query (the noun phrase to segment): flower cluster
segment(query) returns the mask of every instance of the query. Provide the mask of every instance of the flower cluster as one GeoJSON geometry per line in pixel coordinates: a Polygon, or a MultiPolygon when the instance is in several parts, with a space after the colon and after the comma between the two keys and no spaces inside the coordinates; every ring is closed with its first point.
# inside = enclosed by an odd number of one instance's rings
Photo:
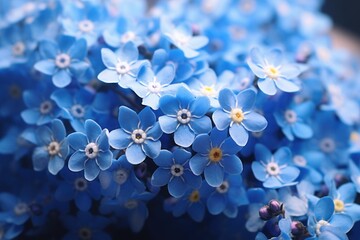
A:
{"type": "Polygon", "coordinates": [[[217,239],[346,239],[357,234],[360,229],[354,225],[360,218],[358,195],[360,191],[360,110],[358,60],[349,53],[334,49],[329,39],[330,20],[320,12],[321,0],[202,0],[160,1],[102,0],[19,0],[0,2],[0,168],[0,239],[114,239],[140,232],[157,239],[187,238],[202,238],[209,235],[217,239]],[[207,228],[200,227],[194,222],[205,222],[207,228]],[[222,214],[227,218],[212,216],[222,214]]]}

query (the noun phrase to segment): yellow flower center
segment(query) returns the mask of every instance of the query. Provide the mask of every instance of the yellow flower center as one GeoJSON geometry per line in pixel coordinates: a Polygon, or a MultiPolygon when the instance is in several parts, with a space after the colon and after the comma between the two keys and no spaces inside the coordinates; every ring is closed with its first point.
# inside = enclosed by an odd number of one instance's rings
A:
{"type": "Polygon", "coordinates": [[[335,211],[337,212],[341,212],[343,211],[345,206],[344,207],[344,203],[343,201],[339,199],[335,199],[334,202],[335,211]]]}
{"type": "Polygon", "coordinates": [[[266,70],[266,72],[267,76],[275,80],[276,79],[279,77],[280,73],[278,69],[279,68],[277,68],[273,66],[269,66],[266,70]]]}
{"type": "Polygon", "coordinates": [[[243,121],[244,119],[244,115],[243,111],[239,108],[235,108],[231,110],[230,116],[232,120],[233,121],[237,123],[239,123],[243,121]]]}
{"type": "Polygon", "coordinates": [[[222,158],[222,150],[220,148],[214,147],[216,148],[212,148],[209,153],[209,159],[213,162],[219,162],[222,158]]]}
{"type": "Polygon", "coordinates": [[[189,201],[195,203],[193,202],[198,202],[200,199],[200,194],[198,190],[194,190],[190,195],[189,197],[189,201]]]}
{"type": "Polygon", "coordinates": [[[357,132],[353,131],[350,136],[350,140],[353,142],[356,142],[360,140],[360,136],[357,132]]]}
{"type": "Polygon", "coordinates": [[[214,96],[216,93],[213,87],[211,86],[203,86],[203,88],[201,90],[202,94],[204,94],[206,96],[214,96]]]}

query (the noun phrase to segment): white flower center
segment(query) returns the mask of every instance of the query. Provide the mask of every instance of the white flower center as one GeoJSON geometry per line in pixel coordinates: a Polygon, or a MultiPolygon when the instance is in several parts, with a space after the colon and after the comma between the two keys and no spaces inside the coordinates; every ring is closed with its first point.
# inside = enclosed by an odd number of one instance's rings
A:
{"type": "Polygon", "coordinates": [[[154,81],[149,83],[148,86],[148,88],[151,93],[155,93],[156,94],[160,92],[162,88],[161,84],[157,81],[156,80],[155,78],[154,81]]]}
{"type": "Polygon", "coordinates": [[[60,53],[62,54],[57,55],[55,59],[55,64],[58,68],[62,69],[66,68],[70,65],[71,61],[71,59],[69,55],[64,53],[60,53]]]}
{"type": "Polygon", "coordinates": [[[326,226],[330,225],[329,222],[328,222],[324,220],[321,220],[317,222],[316,225],[316,234],[319,235],[321,234],[321,228],[322,226],[326,226]]]}
{"type": "Polygon", "coordinates": [[[15,215],[17,215],[17,216],[25,214],[27,212],[28,212],[29,209],[27,204],[25,203],[19,203],[17,204],[16,204],[13,210],[14,210],[15,215]]]}
{"type": "Polygon", "coordinates": [[[274,162],[269,162],[266,166],[266,170],[268,174],[272,176],[276,176],[280,174],[280,168],[278,164],[274,162]]]}
{"type": "Polygon", "coordinates": [[[139,144],[143,143],[146,139],[147,135],[146,136],[146,132],[141,129],[135,129],[132,133],[131,135],[132,139],[135,143],[139,144]]]}
{"type": "Polygon", "coordinates": [[[334,151],[336,147],[334,140],[331,138],[325,138],[320,141],[320,148],[323,152],[328,153],[330,153],[334,151]]]}
{"type": "Polygon", "coordinates": [[[122,169],[119,169],[113,173],[113,177],[114,181],[120,185],[124,183],[128,178],[128,172],[126,170],[122,169]]]}
{"type": "Polygon", "coordinates": [[[227,192],[229,188],[229,184],[228,181],[223,181],[220,186],[219,185],[216,189],[216,191],[222,194],[227,192]]]}
{"type": "Polygon", "coordinates": [[[241,123],[244,119],[244,114],[242,110],[242,109],[239,108],[235,108],[231,110],[230,115],[231,120],[236,123],[241,123]]]}
{"type": "Polygon", "coordinates": [[[297,114],[292,110],[286,110],[284,114],[284,116],[285,120],[289,123],[295,123],[297,120],[297,114]]]}
{"type": "Polygon", "coordinates": [[[83,20],[78,23],[78,27],[81,32],[88,33],[93,31],[94,29],[94,25],[92,21],[88,20],[83,20]]]}
{"type": "Polygon", "coordinates": [[[172,34],[172,36],[176,43],[177,43],[182,46],[182,45],[186,45],[189,41],[191,38],[190,36],[186,35],[180,31],[174,31],[172,34]]]}
{"type": "Polygon", "coordinates": [[[24,43],[20,41],[18,42],[16,42],[12,47],[12,52],[14,56],[22,56],[24,54],[26,47],[24,43]]]}
{"type": "Polygon", "coordinates": [[[304,167],[307,165],[307,161],[306,160],[303,156],[299,155],[296,155],[293,157],[293,161],[296,165],[304,167]]]}
{"type": "Polygon", "coordinates": [[[85,153],[87,157],[91,159],[95,158],[98,154],[99,151],[98,146],[96,143],[91,142],[90,144],[89,142],[85,148],[85,153]]]}
{"type": "Polygon", "coordinates": [[[45,114],[44,115],[49,113],[53,109],[53,105],[51,101],[50,100],[47,100],[43,101],[40,105],[40,106],[39,110],[41,114],[45,114]]]}
{"type": "Polygon", "coordinates": [[[116,65],[116,70],[118,74],[122,75],[128,73],[130,70],[130,66],[127,62],[119,61],[118,61],[116,65]]]}
{"type": "Polygon", "coordinates": [[[70,112],[71,110],[71,114],[76,118],[80,118],[84,117],[85,113],[85,110],[83,106],[79,104],[76,104],[72,106],[70,112]]]}
{"type": "Polygon", "coordinates": [[[75,178],[74,185],[75,189],[78,191],[84,191],[86,190],[88,186],[88,181],[87,183],[86,179],[82,178],[77,178],[76,180],[75,178]]]}
{"type": "Polygon", "coordinates": [[[171,173],[173,176],[180,177],[182,174],[183,176],[184,170],[184,169],[182,165],[178,164],[175,164],[171,166],[171,173]]]}
{"type": "Polygon", "coordinates": [[[191,119],[191,113],[189,110],[185,109],[182,109],[177,112],[177,119],[180,123],[185,124],[189,123],[191,119]]]}
{"type": "Polygon", "coordinates": [[[129,201],[125,202],[124,207],[128,209],[133,209],[137,207],[138,206],[138,202],[135,200],[127,200],[129,201]]]}
{"type": "Polygon", "coordinates": [[[53,156],[58,154],[60,150],[60,145],[57,141],[53,141],[47,146],[47,150],[49,154],[49,155],[53,156]]]}

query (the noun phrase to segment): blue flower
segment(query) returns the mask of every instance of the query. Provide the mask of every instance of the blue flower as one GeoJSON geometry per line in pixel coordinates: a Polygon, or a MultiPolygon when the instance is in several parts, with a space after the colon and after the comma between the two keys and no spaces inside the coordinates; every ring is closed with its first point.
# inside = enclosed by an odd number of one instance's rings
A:
{"type": "Polygon", "coordinates": [[[166,94],[175,94],[177,89],[181,85],[177,84],[171,84],[174,78],[175,70],[174,65],[168,64],[163,68],[155,75],[151,68],[147,67],[143,67],[139,72],[138,76],[137,81],[130,85],[130,87],[142,100],[142,104],[150,107],[156,111],[159,107],[159,103],[160,97],[166,94]]]}
{"type": "Polygon", "coordinates": [[[196,57],[200,54],[197,50],[205,46],[208,42],[209,41],[207,37],[203,36],[192,36],[192,31],[190,27],[185,25],[181,25],[176,27],[171,26],[167,26],[167,29],[164,29],[164,34],[170,42],[184,52],[185,57],[190,58],[196,57]]]}
{"type": "Polygon", "coordinates": [[[101,213],[106,214],[115,213],[115,216],[121,217],[125,219],[128,223],[130,228],[133,232],[140,232],[144,225],[145,221],[148,217],[149,213],[146,203],[156,195],[150,192],[145,192],[141,193],[133,192],[131,196],[119,196],[119,198],[114,200],[104,199],[101,201],[100,210],[101,213]]]}
{"type": "Polygon", "coordinates": [[[249,136],[247,131],[254,132],[259,132],[265,129],[267,125],[267,122],[265,118],[256,112],[252,111],[255,103],[256,97],[256,92],[251,89],[247,89],[240,92],[239,94],[235,95],[232,90],[226,89],[222,89],[219,94],[219,102],[221,106],[221,109],[218,109],[214,112],[212,117],[216,127],[220,130],[224,130],[229,128],[229,133],[233,140],[240,146],[245,146],[248,140],[249,136]]]}
{"type": "Polygon", "coordinates": [[[353,219],[354,223],[360,220],[360,205],[354,203],[356,196],[356,189],[354,184],[352,183],[347,183],[342,185],[337,189],[334,181],[331,181],[329,188],[329,196],[333,199],[334,205],[335,214],[345,214],[349,216],[353,219]]]}
{"type": "Polygon", "coordinates": [[[24,202],[16,196],[12,194],[4,192],[3,191],[0,195],[0,222],[5,222],[17,225],[23,225],[30,217],[30,211],[27,203],[24,202]]]}
{"type": "Polygon", "coordinates": [[[5,222],[1,222],[0,225],[0,231],[2,234],[2,240],[9,240],[14,239],[19,236],[22,232],[23,230],[23,226],[21,225],[10,224],[5,222]]]}
{"type": "Polygon", "coordinates": [[[97,216],[93,215],[88,212],[83,212],[81,211],[77,213],[76,217],[72,216],[66,216],[63,220],[65,227],[69,230],[63,239],[65,240],[80,239],[95,239],[110,240],[111,238],[104,230],[110,222],[110,220],[106,218],[101,216],[97,216]]]}
{"type": "Polygon", "coordinates": [[[344,214],[334,214],[334,204],[333,200],[329,197],[324,197],[319,200],[314,207],[312,215],[308,217],[308,230],[311,235],[316,239],[347,239],[346,233],[352,228],[353,224],[352,218],[344,214]]]}
{"type": "Polygon", "coordinates": [[[78,172],[84,170],[85,178],[89,181],[94,180],[98,175],[101,169],[103,171],[107,169],[111,166],[113,154],[109,149],[108,131],[107,129],[101,130],[101,127],[93,120],[90,119],[85,121],[85,133],[79,132],[71,133],[68,137],[69,144],[75,151],[71,156],[68,163],[68,166],[71,171],[78,172]]]}
{"type": "Polygon", "coordinates": [[[139,70],[144,61],[138,61],[139,54],[137,48],[133,42],[127,42],[118,50],[114,54],[114,52],[107,48],[101,49],[101,55],[103,63],[106,67],[106,69],[99,73],[98,78],[101,81],[107,83],[118,83],[120,87],[124,88],[128,88],[131,83],[135,82],[139,70]]]}
{"type": "Polygon", "coordinates": [[[204,219],[206,210],[206,198],[208,194],[208,190],[204,188],[205,184],[203,183],[199,189],[190,189],[185,193],[183,197],[179,198],[169,198],[166,202],[165,200],[164,206],[166,210],[171,211],[174,217],[179,217],[186,213],[196,222],[200,222],[204,219]]]}
{"type": "Polygon", "coordinates": [[[293,81],[294,78],[298,77],[303,70],[302,66],[298,64],[291,64],[284,62],[283,55],[281,51],[277,49],[272,50],[266,54],[262,54],[258,48],[253,48],[250,53],[250,57],[247,62],[249,66],[254,73],[259,79],[258,82],[258,86],[262,92],[268,95],[275,95],[277,91],[277,88],[285,92],[295,92],[300,90],[300,87],[295,83],[293,81]]]}
{"type": "Polygon", "coordinates": [[[161,143],[158,139],[163,135],[156,118],[155,114],[147,107],[142,110],[139,114],[127,107],[121,106],[119,109],[118,121],[121,128],[111,131],[109,135],[109,141],[111,146],[116,149],[125,149],[125,154],[128,161],[133,164],[138,164],[144,161],[146,157],[154,158],[159,155],[161,147],[161,143]]]}
{"type": "Polygon", "coordinates": [[[138,179],[134,171],[133,165],[129,163],[124,154],[117,160],[113,160],[112,166],[108,170],[104,171],[99,174],[99,178],[101,185],[103,189],[103,196],[113,198],[118,198],[119,196],[124,197],[128,196],[130,197],[134,190],[139,193],[145,192],[145,187],[143,183],[138,179]]]}
{"type": "Polygon", "coordinates": [[[174,197],[182,197],[185,193],[187,189],[192,188],[199,188],[202,180],[201,176],[195,176],[191,171],[188,164],[189,160],[191,156],[191,153],[183,149],[179,148],[172,153],[167,150],[161,150],[158,157],[154,158],[154,162],[160,167],[155,170],[152,176],[151,180],[151,184],[155,186],[162,186],[167,185],[168,190],[170,194],[174,197]]]}
{"type": "Polygon", "coordinates": [[[307,121],[311,116],[315,110],[315,105],[310,101],[305,102],[298,104],[293,104],[289,107],[285,109],[281,109],[275,112],[274,116],[278,125],[281,127],[282,131],[287,138],[291,141],[296,137],[303,139],[307,139],[312,137],[313,133],[312,129],[307,122],[307,121]]]}
{"type": "Polygon", "coordinates": [[[292,154],[289,148],[285,147],[280,148],[272,155],[270,151],[262,144],[257,144],[255,147],[255,153],[256,161],[252,162],[251,168],[256,179],[262,182],[264,187],[269,188],[280,188],[282,187],[297,184],[293,181],[298,177],[300,173],[299,169],[291,165],[292,161],[292,154]]]}
{"type": "Polygon", "coordinates": [[[37,70],[47,75],[51,75],[53,84],[58,88],[62,88],[68,86],[71,82],[72,77],[80,77],[89,67],[88,63],[84,61],[84,59],[87,53],[87,48],[86,41],[83,39],[76,40],[72,37],[63,35],[59,40],[59,44],[49,41],[44,40],[40,45],[40,53],[43,59],[35,64],[34,67],[37,70]]]}
{"type": "Polygon", "coordinates": [[[196,175],[200,175],[204,172],[206,181],[210,186],[215,187],[219,187],[223,183],[224,179],[224,172],[231,174],[239,174],[243,171],[243,166],[241,160],[236,155],[241,148],[227,135],[226,131],[220,131],[215,128],[211,131],[210,136],[207,134],[201,134],[196,137],[192,147],[197,154],[193,156],[190,160],[189,164],[191,169],[196,175]]]}
{"type": "Polygon", "coordinates": [[[31,124],[42,125],[50,122],[61,115],[61,110],[54,101],[49,98],[52,93],[51,89],[45,85],[40,85],[40,87],[36,89],[28,90],[24,91],[23,96],[24,101],[28,109],[22,111],[21,116],[26,123],[31,124]]]}
{"type": "Polygon", "coordinates": [[[86,212],[90,209],[93,203],[93,200],[99,200],[101,196],[101,187],[99,181],[96,179],[90,182],[85,179],[80,173],[75,173],[68,170],[59,172],[62,178],[57,184],[57,188],[56,188],[54,196],[57,201],[64,202],[68,202],[74,199],[75,206],[82,211],[86,212]]]}
{"type": "Polygon", "coordinates": [[[36,130],[36,136],[39,147],[35,148],[32,157],[33,165],[35,171],[42,171],[47,167],[49,172],[54,175],[55,175],[64,167],[65,161],[69,153],[69,145],[66,138],[66,131],[62,121],[56,119],[52,121],[51,129],[46,126],[42,126],[36,130]]]}
{"type": "Polygon", "coordinates": [[[249,203],[247,198],[247,194],[243,185],[240,175],[226,175],[221,185],[215,188],[209,185],[205,184],[210,189],[210,193],[207,199],[207,207],[209,212],[214,215],[217,215],[223,212],[226,216],[232,218],[236,218],[238,214],[238,206],[242,205],[246,205],[249,203]]]}
{"type": "Polygon", "coordinates": [[[209,101],[207,97],[201,97],[195,98],[188,89],[182,87],[177,90],[176,96],[168,95],[163,96],[160,100],[159,105],[160,108],[165,115],[159,117],[159,122],[162,132],[169,134],[174,133],[174,140],[177,145],[184,147],[189,147],[193,142],[196,135],[203,133],[209,133],[211,130],[211,119],[205,115],[208,112],[210,105],[209,101]]]}
{"type": "Polygon", "coordinates": [[[51,94],[51,99],[55,101],[58,106],[64,110],[64,118],[70,119],[70,123],[74,130],[84,132],[84,124],[85,120],[93,118],[93,113],[90,105],[93,99],[94,95],[85,89],[73,90],[61,89],[57,89],[59,90],[54,91],[52,95],[51,94]]]}

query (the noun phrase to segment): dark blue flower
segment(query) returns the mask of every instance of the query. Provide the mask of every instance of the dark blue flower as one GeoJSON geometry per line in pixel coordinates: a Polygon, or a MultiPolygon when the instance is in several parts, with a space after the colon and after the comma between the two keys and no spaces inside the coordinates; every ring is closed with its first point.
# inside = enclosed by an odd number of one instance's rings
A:
{"type": "Polygon", "coordinates": [[[194,188],[199,188],[202,180],[201,176],[195,176],[191,171],[188,164],[189,160],[191,156],[191,153],[183,149],[179,148],[172,153],[167,150],[161,150],[159,156],[153,159],[155,163],[160,167],[155,170],[152,176],[151,180],[151,184],[155,186],[162,186],[167,185],[168,190],[170,194],[174,197],[180,197],[184,195],[186,191],[189,187],[194,188]]]}
{"type": "Polygon", "coordinates": [[[226,89],[222,89],[219,94],[219,102],[221,106],[221,109],[216,110],[213,114],[212,118],[216,126],[219,130],[224,130],[229,128],[229,133],[233,140],[240,146],[245,146],[248,140],[249,136],[248,131],[253,132],[259,132],[265,129],[267,125],[266,119],[261,115],[253,111],[254,106],[256,98],[256,92],[251,89],[247,89],[240,92],[239,94],[235,95],[232,90],[226,89]]]}
{"type": "Polygon", "coordinates": [[[159,122],[162,132],[169,134],[174,133],[174,140],[177,145],[184,147],[189,147],[193,142],[196,135],[203,133],[209,133],[211,130],[211,119],[205,115],[208,112],[210,105],[208,97],[201,97],[195,98],[190,91],[183,87],[182,87],[177,90],[176,96],[166,95],[161,98],[159,104],[160,108],[165,115],[159,117],[159,122]]]}
{"type": "Polygon", "coordinates": [[[88,181],[79,173],[70,172],[70,170],[59,172],[63,179],[58,182],[56,190],[54,195],[55,199],[61,202],[68,202],[74,199],[75,206],[82,211],[88,211],[91,207],[93,203],[93,200],[99,200],[101,196],[101,187],[99,181],[96,179],[90,182],[88,181]]]}
{"type": "Polygon", "coordinates": [[[21,116],[26,123],[31,124],[42,125],[50,122],[61,115],[61,110],[54,101],[49,98],[52,93],[51,88],[42,83],[38,88],[24,91],[23,97],[25,104],[28,108],[21,112],[21,116]]]}
{"type": "Polygon", "coordinates": [[[55,175],[64,167],[65,161],[69,153],[69,145],[66,138],[66,131],[62,121],[56,119],[52,121],[51,129],[46,126],[42,126],[36,130],[36,136],[39,147],[35,148],[32,156],[33,166],[35,171],[42,171],[47,167],[49,172],[54,175],[55,175]]]}
{"type": "Polygon", "coordinates": [[[312,129],[307,122],[307,121],[311,116],[315,110],[315,105],[310,101],[299,104],[293,104],[289,107],[285,109],[281,109],[275,112],[274,115],[277,123],[282,129],[282,131],[287,138],[293,142],[295,136],[302,139],[307,139],[312,137],[313,133],[312,129]]]}
{"type": "Polygon", "coordinates": [[[111,146],[116,149],[126,149],[125,154],[128,161],[133,164],[138,164],[144,161],[146,157],[154,158],[159,155],[161,147],[161,143],[158,139],[163,135],[158,122],[156,122],[156,117],[150,108],[146,107],[138,114],[129,108],[122,105],[119,109],[118,121],[121,128],[111,131],[109,135],[109,141],[111,146]]]}
{"type": "Polygon", "coordinates": [[[65,217],[63,220],[65,227],[69,230],[67,234],[63,238],[64,240],[83,239],[95,239],[110,240],[111,238],[104,230],[110,222],[108,218],[93,215],[88,212],[83,212],[81,211],[77,213],[76,217],[70,216],[65,217]]]}
{"type": "Polygon", "coordinates": [[[103,171],[110,167],[112,162],[113,156],[112,152],[110,151],[110,147],[108,137],[108,130],[106,129],[102,130],[100,126],[94,121],[89,119],[85,121],[85,134],[81,132],[77,132],[73,133],[68,136],[68,141],[71,148],[75,150],[75,151],[71,156],[68,163],[68,166],[71,171],[78,172],[84,170],[84,175],[87,180],[90,181],[94,180],[99,174],[101,169],[103,171]]]}
{"type": "Polygon", "coordinates": [[[30,217],[30,212],[28,204],[20,199],[16,196],[12,194],[4,192],[3,191],[0,195],[0,222],[4,222],[4,221],[11,224],[19,225],[23,225],[30,217]]]}
{"type": "Polygon", "coordinates": [[[224,182],[224,173],[235,174],[241,174],[243,167],[241,160],[236,155],[241,148],[227,135],[226,131],[220,131],[214,127],[209,136],[208,134],[201,134],[196,137],[192,147],[197,154],[191,158],[189,164],[192,171],[197,175],[204,173],[206,182],[213,187],[218,187],[224,182]]]}
{"type": "Polygon", "coordinates": [[[272,155],[270,151],[262,144],[257,144],[255,147],[255,151],[256,161],[252,162],[251,166],[253,173],[258,180],[262,182],[264,187],[269,188],[280,188],[285,186],[297,184],[293,181],[298,177],[300,173],[299,169],[292,165],[292,154],[289,148],[285,147],[280,148],[272,155]]]}
{"type": "Polygon", "coordinates": [[[71,83],[72,77],[79,77],[89,68],[89,64],[83,60],[87,53],[87,48],[86,41],[83,39],[76,40],[72,37],[64,35],[60,37],[58,44],[54,42],[45,40],[40,44],[40,53],[43,60],[37,62],[34,66],[35,69],[47,75],[51,75],[53,84],[57,87],[62,88],[67,86],[71,83]]]}
{"type": "Polygon", "coordinates": [[[115,198],[122,197],[131,196],[134,190],[139,193],[145,192],[145,187],[143,183],[138,179],[134,171],[133,165],[129,163],[124,154],[117,160],[113,160],[112,166],[108,170],[104,171],[99,174],[99,178],[101,185],[103,189],[103,195],[106,197],[115,198]]]}

